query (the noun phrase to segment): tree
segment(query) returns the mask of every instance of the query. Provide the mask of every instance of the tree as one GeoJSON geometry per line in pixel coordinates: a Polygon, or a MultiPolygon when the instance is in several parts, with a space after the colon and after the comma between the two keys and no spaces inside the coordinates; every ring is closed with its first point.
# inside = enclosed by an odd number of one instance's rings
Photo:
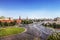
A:
{"type": "Polygon", "coordinates": [[[54,33],[48,37],[47,40],[60,40],[60,33],[54,33]]]}
{"type": "Polygon", "coordinates": [[[2,28],[3,25],[4,27],[4,22],[0,22],[2,28]]]}
{"type": "Polygon", "coordinates": [[[15,19],[14,22],[10,22],[10,24],[8,25],[13,26],[17,24],[16,20],[15,19]]]}
{"type": "Polygon", "coordinates": [[[5,26],[9,26],[9,23],[5,22],[2,24],[5,26]]]}
{"type": "Polygon", "coordinates": [[[4,19],[6,17],[2,16],[1,15],[0,19],[4,19]]]}
{"type": "Polygon", "coordinates": [[[51,24],[53,25],[53,28],[56,28],[56,23],[51,24]]]}
{"type": "Polygon", "coordinates": [[[31,20],[22,20],[22,22],[20,23],[25,24],[29,24],[34,22],[31,20]]]}
{"type": "Polygon", "coordinates": [[[0,26],[2,26],[2,22],[0,20],[0,26]]]}

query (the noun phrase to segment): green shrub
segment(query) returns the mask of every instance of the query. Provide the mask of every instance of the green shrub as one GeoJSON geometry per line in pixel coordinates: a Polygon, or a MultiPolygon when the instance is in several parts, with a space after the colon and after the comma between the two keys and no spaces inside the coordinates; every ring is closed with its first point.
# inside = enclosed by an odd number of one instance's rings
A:
{"type": "Polygon", "coordinates": [[[34,22],[31,20],[22,20],[22,22],[20,23],[25,24],[29,24],[34,22]]]}
{"type": "Polygon", "coordinates": [[[0,22],[0,25],[1,27],[4,26],[4,22],[0,22]]]}
{"type": "Polygon", "coordinates": [[[6,22],[3,23],[4,26],[8,26],[10,24],[6,22]]]}
{"type": "Polygon", "coordinates": [[[53,33],[53,34],[49,36],[47,40],[60,40],[60,33],[53,33]]]}
{"type": "Polygon", "coordinates": [[[16,21],[12,22],[1,22],[0,20],[0,27],[7,26],[13,26],[17,24],[17,22],[16,21]]]}

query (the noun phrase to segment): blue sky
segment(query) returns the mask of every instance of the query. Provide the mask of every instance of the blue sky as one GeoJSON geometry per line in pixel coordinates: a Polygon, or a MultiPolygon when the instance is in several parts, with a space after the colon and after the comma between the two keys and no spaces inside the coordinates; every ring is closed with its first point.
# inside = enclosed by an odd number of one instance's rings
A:
{"type": "Polygon", "coordinates": [[[17,18],[20,16],[23,18],[29,17],[30,18],[51,18],[60,17],[60,0],[0,0],[0,16],[12,17],[17,18]]]}

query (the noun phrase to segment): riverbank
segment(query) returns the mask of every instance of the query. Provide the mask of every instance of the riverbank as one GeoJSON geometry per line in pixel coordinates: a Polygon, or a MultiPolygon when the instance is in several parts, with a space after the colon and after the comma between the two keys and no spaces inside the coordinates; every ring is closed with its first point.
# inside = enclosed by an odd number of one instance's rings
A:
{"type": "Polygon", "coordinates": [[[56,32],[60,32],[60,28],[56,29],[55,28],[56,32]]]}

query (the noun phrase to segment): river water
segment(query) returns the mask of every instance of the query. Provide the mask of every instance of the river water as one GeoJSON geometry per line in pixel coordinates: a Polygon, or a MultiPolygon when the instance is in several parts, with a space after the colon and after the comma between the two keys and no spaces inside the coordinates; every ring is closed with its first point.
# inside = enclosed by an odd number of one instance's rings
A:
{"type": "Polygon", "coordinates": [[[56,31],[54,29],[45,27],[41,25],[43,23],[39,22],[38,23],[28,24],[29,25],[25,24],[23,26],[28,29],[27,30],[26,34],[27,34],[40,38],[40,40],[46,40],[48,37],[50,35],[54,32],[56,31]]]}

